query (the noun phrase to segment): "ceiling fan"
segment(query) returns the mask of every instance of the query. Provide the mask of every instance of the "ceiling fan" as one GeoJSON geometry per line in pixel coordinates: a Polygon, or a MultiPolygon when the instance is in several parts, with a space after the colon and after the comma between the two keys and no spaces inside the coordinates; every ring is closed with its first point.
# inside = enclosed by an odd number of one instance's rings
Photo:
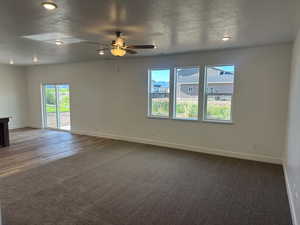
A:
{"type": "MultiPolygon", "coordinates": [[[[112,41],[112,43],[111,44],[97,50],[97,52],[101,55],[105,54],[104,53],[104,50],[110,50],[111,54],[114,56],[118,56],[120,57],[125,55],[126,53],[131,54],[137,54],[138,52],[134,50],[137,49],[153,49],[157,48],[153,45],[126,45],[125,40],[121,37],[121,33],[122,32],[118,31],[116,33],[116,39],[112,41]]],[[[94,44],[100,44],[98,43],[92,42],[88,42],[94,44]]],[[[105,45],[101,45],[104,46],[106,46],[105,45]]]]}

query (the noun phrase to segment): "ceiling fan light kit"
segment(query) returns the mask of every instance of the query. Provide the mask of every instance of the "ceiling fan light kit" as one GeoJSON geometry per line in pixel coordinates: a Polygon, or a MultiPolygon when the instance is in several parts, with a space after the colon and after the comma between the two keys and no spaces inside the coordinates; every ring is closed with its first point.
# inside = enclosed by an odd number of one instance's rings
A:
{"type": "Polygon", "coordinates": [[[156,47],[153,45],[134,45],[128,46],[125,44],[125,40],[121,37],[121,33],[122,32],[118,31],[116,33],[116,39],[112,41],[111,47],[110,51],[113,56],[118,56],[120,57],[126,55],[127,53],[130,54],[137,54],[137,52],[132,49],[153,49],[156,47]]]}
{"type": "Polygon", "coordinates": [[[112,55],[122,57],[120,56],[124,56],[126,53],[127,52],[123,49],[117,46],[118,47],[113,47],[110,51],[112,55]]]}

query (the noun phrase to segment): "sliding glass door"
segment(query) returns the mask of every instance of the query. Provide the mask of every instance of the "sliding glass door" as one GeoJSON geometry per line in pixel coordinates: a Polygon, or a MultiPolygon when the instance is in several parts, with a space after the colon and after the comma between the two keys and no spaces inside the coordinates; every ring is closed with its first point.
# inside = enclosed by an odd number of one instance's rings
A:
{"type": "Polygon", "coordinates": [[[70,107],[70,90],[68,84],[44,84],[43,87],[43,97],[44,119],[44,127],[48,128],[52,128],[66,130],[71,130],[70,107]]]}

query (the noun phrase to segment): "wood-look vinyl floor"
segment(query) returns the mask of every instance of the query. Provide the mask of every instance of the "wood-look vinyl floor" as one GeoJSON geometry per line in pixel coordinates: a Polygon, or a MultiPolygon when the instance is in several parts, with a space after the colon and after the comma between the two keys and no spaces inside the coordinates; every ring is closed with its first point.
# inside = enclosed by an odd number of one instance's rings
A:
{"type": "Polygon", "coordinates": [[[292,225],[283,173],[281,166],[202,154],[159,147],[70,134],[65,132],[42,130],[23,129],[12,133],[11,146],[0,150],[0,199],[2,207],[3,225],[292,225]]]}
{"type": "Polygon", "coordinates": [[[67,132],[57,131],[52,130],[30,129],[24,128],[26,129],[18,129],[11,132],[10,136],[11,142],[11,146],[0,149],[0,177],[25,170],[31,167],[43,164],[47,162],[70,156],[88,150],[102,147],[106,144],[112,142],[111,140],[87,136],[73,135],[67,132]]]}

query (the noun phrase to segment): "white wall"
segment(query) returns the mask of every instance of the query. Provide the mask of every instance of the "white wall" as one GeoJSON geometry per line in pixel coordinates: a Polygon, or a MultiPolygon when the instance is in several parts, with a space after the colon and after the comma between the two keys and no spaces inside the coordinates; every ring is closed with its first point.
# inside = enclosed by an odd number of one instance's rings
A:
{"type": "Polygon", "coordinates": [[[288,191],[289,191],[293,217],[294,217],[295,225],[298,225],[297,218],[300,220],[300,156],[300,31],[294,44],[292,63],[291,71],[290,88],[289,107],[287,141],[287,152],[286,156],[285,169],[288,187],[288,191]]]}
{"type": "Polygon", "coordinates": [[[27,93],[27,80],[24,67],[11,66],[5,65],[0,65],[0,117],[12,117],[9,126],[10,129],[17,128],[25,127],[27,124],[27,102],[28,98],[27,93]]]}
{"type": "Polygon", "coordinates": [[[132,59],[112,60],[67,64],[34,66],[27,69],[28,80],[29,100],[29,121],[31,126],[42,127],[40,84],[47,82],[57,82],[70,83],[71,87],[72,121],[72,131],[86,133],[157,144],[166,145],[194,150],[274,162],[280,162],[285,144],[285,139],[289,78],[291,54],[291,44],[286,44],[260,47],[186,54],[158,57],[148,57],[132,59]],[[236,96],[234,104],[234,125],[155,119],[146,118],[147,110],[147,68],[154,67],[203,65],[204,64],[235,64],[237,69],[236,90],[236,96]]]}

